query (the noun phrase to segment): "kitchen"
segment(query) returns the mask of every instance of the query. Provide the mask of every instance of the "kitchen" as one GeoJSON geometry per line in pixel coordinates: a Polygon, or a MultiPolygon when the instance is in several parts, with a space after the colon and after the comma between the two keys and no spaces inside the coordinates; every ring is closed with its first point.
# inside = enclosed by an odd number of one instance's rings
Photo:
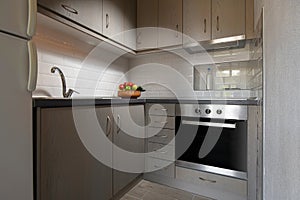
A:
{"type": "Polygon", "coordinates": [[[64,0],[58,1],[36,0],[20,1],[1,1],[0,37],[1,41],[1,63],[3,72],[1,78],[2,99],[1,114],[1,199],[200,199],[296,199],[299,195],[299,172],[297,168],[299,161],[299,135],[297,130],[299,119],[298,93],[296,86],[299,80],[298,61],[300,24],[298,14],[300,3],[295,0],[284,1],[276,0],[95,0],[86,1],[64,0]]]}

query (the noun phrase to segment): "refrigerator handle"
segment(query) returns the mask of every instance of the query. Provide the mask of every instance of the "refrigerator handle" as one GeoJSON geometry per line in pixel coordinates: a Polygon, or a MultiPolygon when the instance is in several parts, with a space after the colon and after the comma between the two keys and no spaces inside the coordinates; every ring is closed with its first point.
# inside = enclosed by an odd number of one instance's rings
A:
{"type": "Polygon", "coordinates": [[[36,29],[37,13],[37,0],[28,0],[28,14],[27,31],[27,36],[31,38],[32,37],[34,36],[36,29]]]}
{"type": "Polygon", "coordinates": [[[32,41],[28,41],[27,46],[28,46],[29,60],[29,69],[28,84],[27,88],[29,92],[35,91],[37,82],[38,69],[37,52],[36,46],[35,45],[32,41]]]}

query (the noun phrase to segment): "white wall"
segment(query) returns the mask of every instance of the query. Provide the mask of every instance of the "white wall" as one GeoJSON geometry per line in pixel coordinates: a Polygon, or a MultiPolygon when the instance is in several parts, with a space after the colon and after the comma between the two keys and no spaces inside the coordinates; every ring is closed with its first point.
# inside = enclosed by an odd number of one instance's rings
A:
{"type": "Polygon", "coordinates": [[[299,199],[300,195],[300,115],[300,92],[299,88],[300,84],[300,69],[299,65],[300,61],[300,0],[264,0],[265,10],[264,40],[265,48],[265,90],[264,105],[265,109],[264,128],[264,199],[269,200],[294,200],[299,199]]]}
{"type": "MultiPolygon", "coordinates": [[[[58,73],[52,74],[49,70],[54,66],[59,67],[63,72],[66,78],[67,88],[73,88],[81,94],[74,94],[74,98],[104,97],[109,97],[114,96],[120,82],[124,82],[125,74],[128,70],[128,58],[119,58],[106,69],[103,57],[94,57],[96,56],[88,57],[90,56],[87,51],[83,51],[76,43],[66,43],[65,41],[58,38],[51,38],[51,36],[37,35],[34,39],[38,49],[38,57],[39,71],[36,91],[33,94],[34,97],[62,97],[62,86],[61,79],[58,73]]],[[[105,54],[112,54],[109,52],[104,50],[100,50],[102,55],[105,54]]]]}

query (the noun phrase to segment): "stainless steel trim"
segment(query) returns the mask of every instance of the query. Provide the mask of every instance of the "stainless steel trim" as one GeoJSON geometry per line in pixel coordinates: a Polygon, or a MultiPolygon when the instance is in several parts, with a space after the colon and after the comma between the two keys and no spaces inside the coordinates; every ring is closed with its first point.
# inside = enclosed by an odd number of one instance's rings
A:
{"type": "Polygon", "coordinates": [[[177,104],[176,107],[176,116],[189,117],[193,117],[217,119],[224,119],[243,120],[247,120],[248,116],[248,111],[247,106],[243,105],[227,105],[207,104],[177,104]],[[208,115],[205,111],[208,109],[212,111],[208,115]],[[222,109],[222,113],[218,114],[217,111],[222,109]],[[199,110],[201,112],[195,112],[195,110],[199,110]]]}
{"type": "Polygon", "coordinates": [[[236,128],[236,124],[219,123],[209,122],[200,122],[194,121],[182,120],[182,124],[192,125],[201,126],[217,127],[224,128],[229,128],[234,129],[236,128]]]}
{"type": "Polygon", "coordinates": [[[184,161],[178,160],[176,162],[176,166],[182,167],[195,170],[200,171],[206,172],[214,174],[221,175],[233,178],[235,178],[243,180],[247,180],[247,173],[245,172],[238,171],[226,169],[210,166],[199,164],[192,163],[184,161]]]}

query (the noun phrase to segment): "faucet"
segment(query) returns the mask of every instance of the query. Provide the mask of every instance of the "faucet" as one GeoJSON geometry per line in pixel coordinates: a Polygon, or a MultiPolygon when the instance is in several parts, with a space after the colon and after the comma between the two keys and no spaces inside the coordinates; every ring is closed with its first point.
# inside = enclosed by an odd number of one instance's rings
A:
{"type": "Polygon", "coordinates": [[[63,92],[62,90],[63,96],[65,98],[69,98],[71,97],[73,93],[75,93],[79,94],[80,93],[72,89],[68,89],[70,90],[66,91],[66,82],[65,77],[62,71],[62,70],[57,67],[55,67],[55,66],[51,68],[51,73],[56,73],[54,72],[58,71],[62,81],[63,92]]]}

